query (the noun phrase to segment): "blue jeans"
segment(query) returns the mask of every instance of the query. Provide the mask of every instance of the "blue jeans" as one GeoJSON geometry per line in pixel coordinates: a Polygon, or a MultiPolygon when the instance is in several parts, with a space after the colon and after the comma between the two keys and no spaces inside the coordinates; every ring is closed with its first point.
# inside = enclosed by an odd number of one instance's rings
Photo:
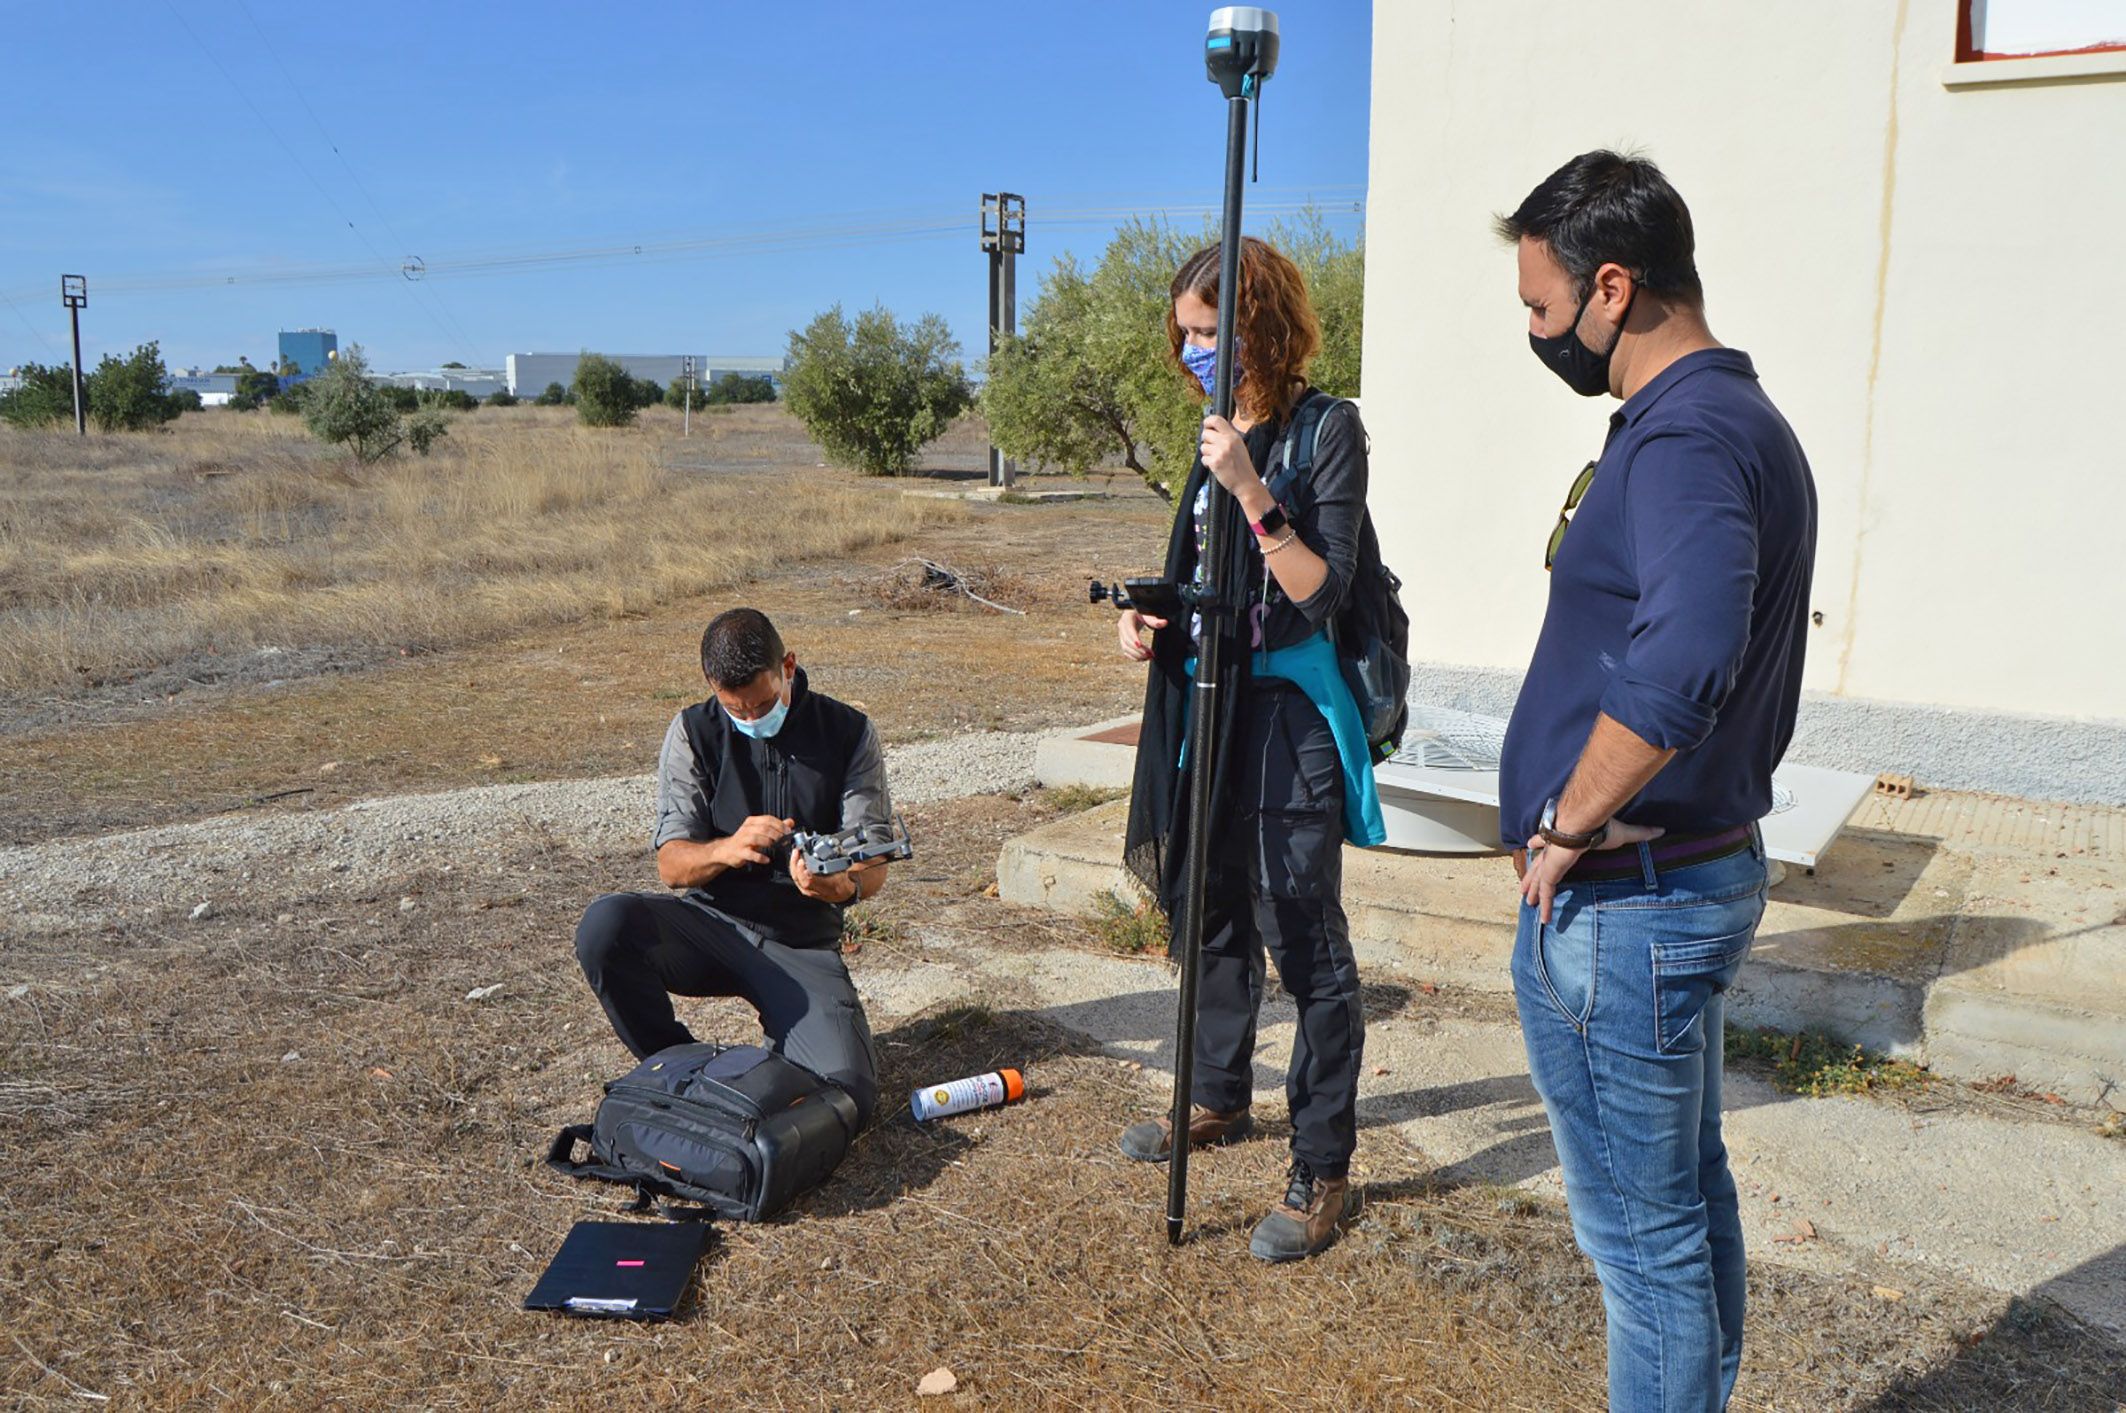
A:
{"type": "Polygon", "coordinates": [[[1641,878],[1570,885],[1557,892],[1551,925],[1540,925],[1534,908],[1522,905],[1511,971],[1533,1080],[1546,1108],[1561,1163],[1575,1239],[1596,1265],[1607,1313],[1609,1405],[1617,1412],[1723,1409],[1741,1361],[1746,1265],[1737,1196],[1720,1128],[1724,994],[1743,964],[1765,907],[1766,871],[1760,840],[1734,856],[1659,872],[1648,845],[1639,845],[1641,878]]]}

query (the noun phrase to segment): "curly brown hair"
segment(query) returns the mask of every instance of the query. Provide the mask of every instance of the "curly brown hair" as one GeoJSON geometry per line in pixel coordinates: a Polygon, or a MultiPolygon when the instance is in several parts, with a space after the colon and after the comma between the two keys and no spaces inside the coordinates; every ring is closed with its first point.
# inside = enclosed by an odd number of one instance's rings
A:
{"type": "MultiPolygon", "coordinates": [[[[1260,238],[1249,236],[1242,239],[1236,321],[1241,376],[1235,389],[1236,411],[1255,422],[1269,422],[1289,413],[1304,388],[1308,365],[1321,348],[1321,332],[1300,270],[1291,259],[1260,238]]],[[[1192,386],[1199,386],[1180,359],[1184,336],[1174,314],[1173,301],[1190,292],[1214,307],[1218,302],[1221,248],[1215,245],[1200,250],[1183,262],[1171,283],[1166,318],[1170,363],[1192,386]]]]}

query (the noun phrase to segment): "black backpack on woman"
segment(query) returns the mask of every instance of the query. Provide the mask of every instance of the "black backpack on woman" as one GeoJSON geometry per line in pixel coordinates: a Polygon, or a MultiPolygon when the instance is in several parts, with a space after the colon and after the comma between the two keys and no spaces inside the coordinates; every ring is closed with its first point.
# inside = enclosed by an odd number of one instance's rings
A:
{"type": "MultiPolygon", "coordinates": [[[[1357,704],[1375,765],[1393,755],[1405,733],[1408,716],[1407,696],[1412,676],[1408,661],[1409,619],[1399,600],[1401,581],[1384,563],[1369,508],[1362,520],[1353,579],[1347,598],[1329,627],[1343,674],[1357,704]]],[[[1328,414],[1348,401],[1311,389],[1292,413],[1277,455],[1277,465],[1268,482],[1273,497],[1297,516],[1311,497],[1311,472],[1322,422],[1328,414]]]]}

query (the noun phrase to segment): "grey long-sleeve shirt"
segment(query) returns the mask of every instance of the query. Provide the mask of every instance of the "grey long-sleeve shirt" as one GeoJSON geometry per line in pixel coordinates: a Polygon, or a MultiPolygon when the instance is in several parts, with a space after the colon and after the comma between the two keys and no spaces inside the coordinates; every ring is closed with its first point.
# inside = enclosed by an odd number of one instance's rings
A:
{"type": "MultiPolygon", "coordinates": [[[[653,849],[675,839],[706,841],[716,837],[710,823],[708,783],[699,768],[679,716],[675,715],[662,744],[657,775],[657,819],[653,849]]],[[[871,825],[890,825],[893,815],[883,756],[875,726],[866,721],[864,735],[851,762],[842,797],[842,829],[871,825]]]]}

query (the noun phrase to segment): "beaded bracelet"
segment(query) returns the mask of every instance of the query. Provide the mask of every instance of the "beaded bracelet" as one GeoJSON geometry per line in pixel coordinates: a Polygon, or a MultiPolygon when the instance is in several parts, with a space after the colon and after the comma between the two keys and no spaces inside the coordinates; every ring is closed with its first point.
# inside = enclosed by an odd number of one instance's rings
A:
{"type": "Polygon", "coordinates": [[[1288,532],[1272,544],[1262,548],[1262,552],[1266,557],[1274,554],[1291,545],[1298,537],[1295,532],[1288,532]]]}

